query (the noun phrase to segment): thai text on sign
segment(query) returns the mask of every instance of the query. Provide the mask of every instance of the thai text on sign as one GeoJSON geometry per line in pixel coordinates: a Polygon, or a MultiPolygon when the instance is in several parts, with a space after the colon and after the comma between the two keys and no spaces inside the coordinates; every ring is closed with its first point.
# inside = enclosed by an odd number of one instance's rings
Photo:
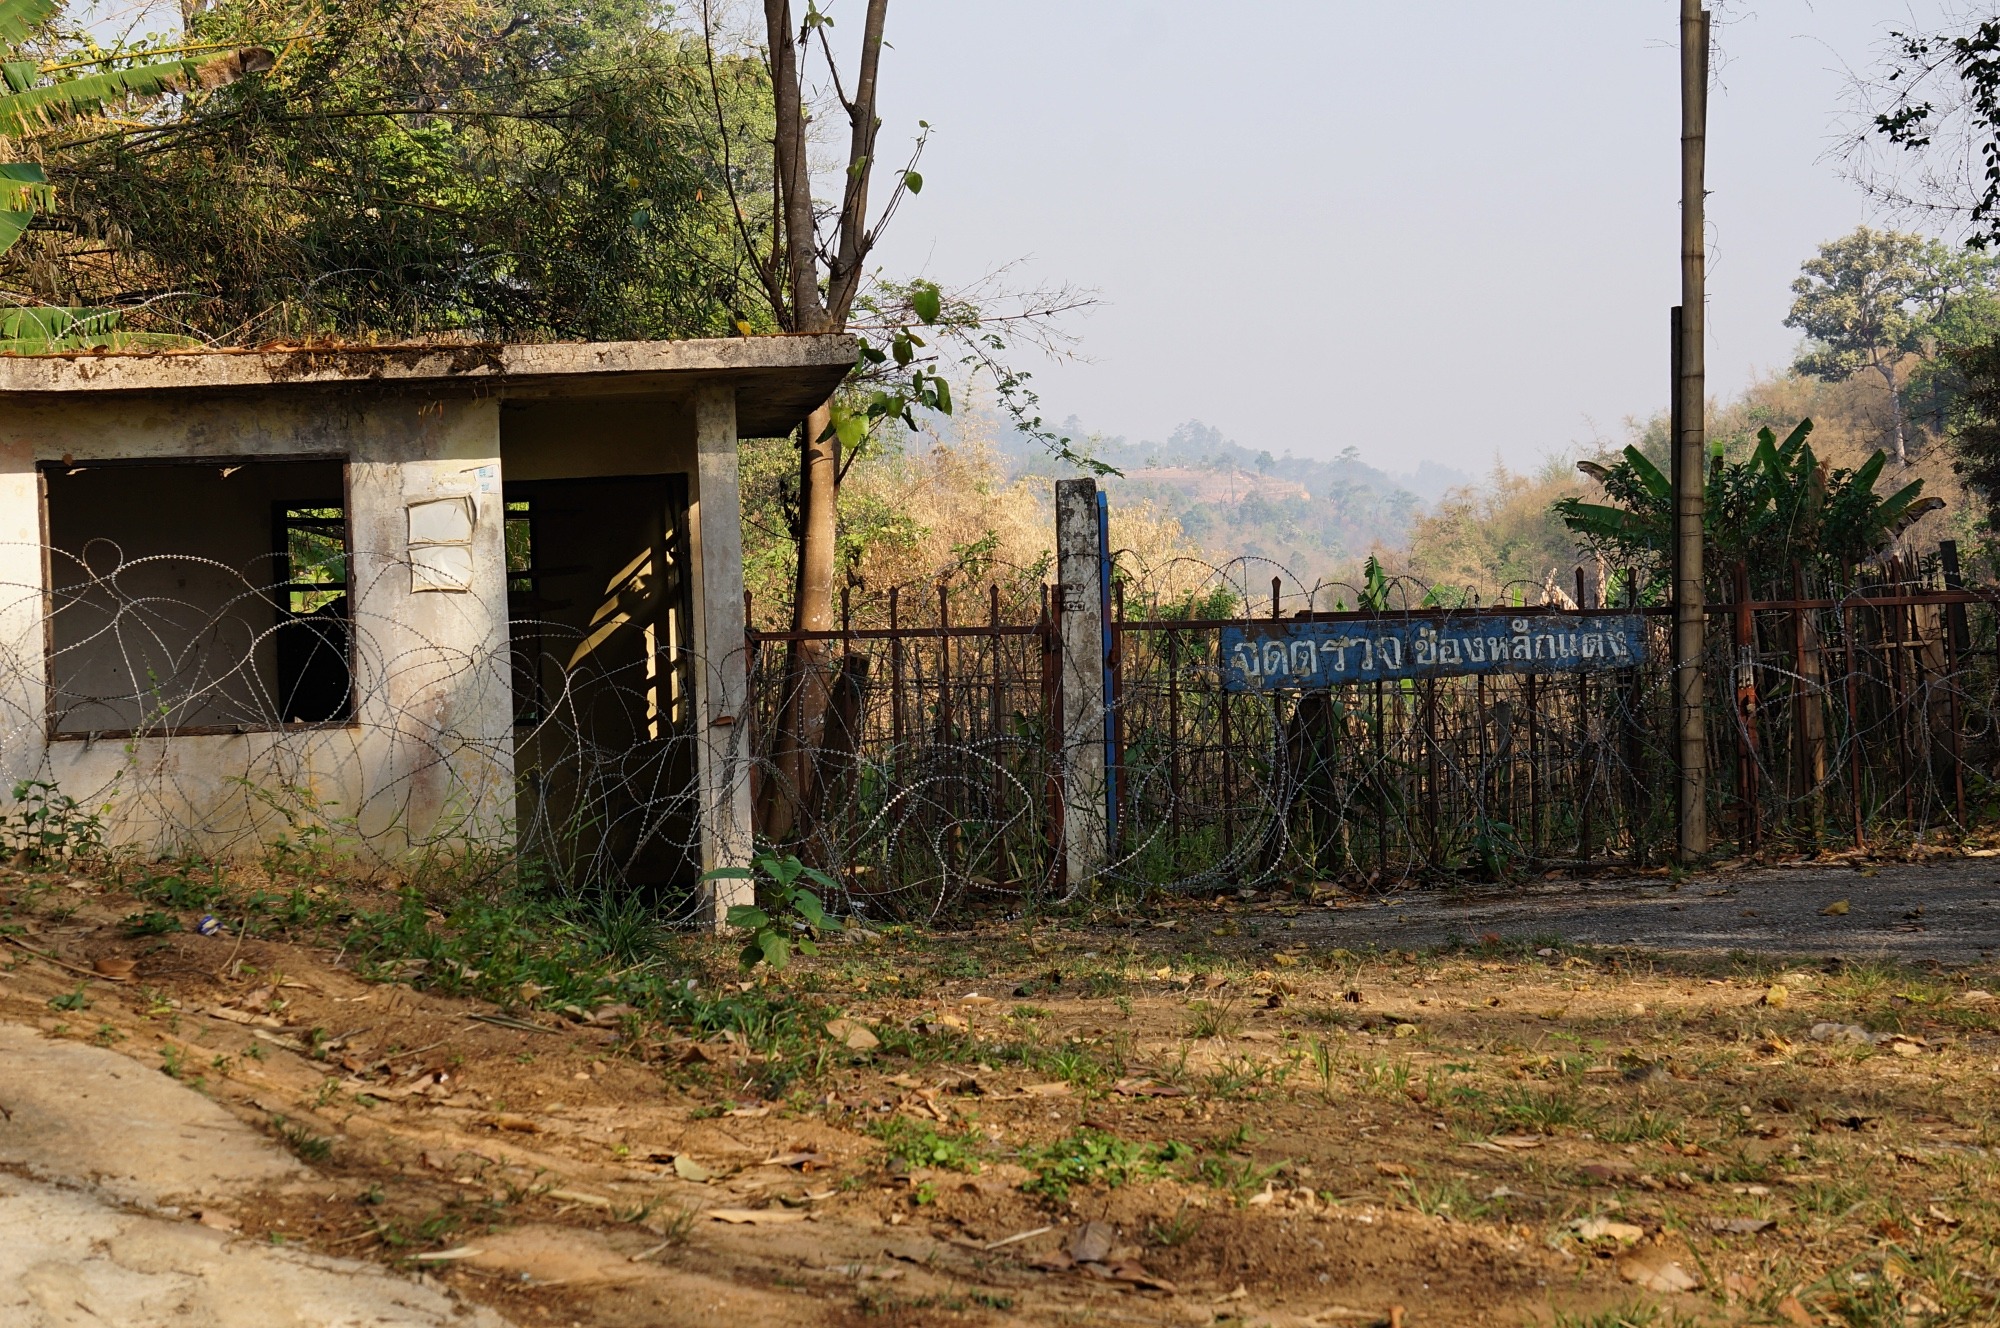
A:
{"type": "Polygon", "coordinates": [[[1644,622],[1640,614],[1585,615],[1516,613],[1418,619],[1349,619],[1341,621],[1257,621],[1223,628],[1220,635],[1224,687],[1230,690],[1314,689],[1346,683],[1486,673],[1560,672],[1634,667],[1645,657],[1644,622]]]}

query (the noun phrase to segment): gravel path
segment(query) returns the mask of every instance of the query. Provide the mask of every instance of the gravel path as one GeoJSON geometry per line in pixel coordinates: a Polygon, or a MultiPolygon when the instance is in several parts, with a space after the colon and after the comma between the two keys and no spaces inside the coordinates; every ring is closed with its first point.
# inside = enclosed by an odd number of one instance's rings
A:
{"type": "Polygon", "coordinates": [[[1548,882],[1517,891],[1452,895],[1418,892],[1299,915],[1293,927],[1319,945],[1418,947],[1494,934],[1511,940],[1546,937],[1587,944],[1634,944],[1668,950],[1875,958],[1963,965],[1991,962],[2000,954],[2000,859],[1957,859],[1928,864],[1811,865],[1691,877],[1674,889],[1662,878],[1548,882]],[[1821,910],[1844,899],[1849,911],[1832,917],[1821,910]]]}

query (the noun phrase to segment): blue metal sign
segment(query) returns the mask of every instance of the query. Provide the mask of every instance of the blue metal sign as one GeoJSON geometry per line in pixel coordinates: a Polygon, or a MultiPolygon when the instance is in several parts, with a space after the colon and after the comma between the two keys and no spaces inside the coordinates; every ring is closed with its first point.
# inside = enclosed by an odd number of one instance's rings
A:
{"type": "Polygon", "coordinates": [[[1235,691],[1312,690],[1347,683],[1473,674],[1562,672],[1635,667],[1645,655],[1644,621],[1640,614],[1585,615],[1517,612],[1429,618],[1350,619],[1339,621],[1255,621],[1223,628],[1220,635],[1224,689],[1235,691]]]}

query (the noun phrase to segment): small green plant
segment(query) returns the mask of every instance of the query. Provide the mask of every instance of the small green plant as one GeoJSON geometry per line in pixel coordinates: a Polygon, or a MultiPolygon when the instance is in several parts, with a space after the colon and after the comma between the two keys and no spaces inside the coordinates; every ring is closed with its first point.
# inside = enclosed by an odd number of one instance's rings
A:
{"type": "Polygon", "coordinates": [[[87,856],[103,849],[105,834],[103,812],[110,810],[108,804],[96,812],[87,811],[74,799],[62,793],[55,783],[41,780],[16,781],[12,789],[13,810],[0,813],[0,846],[35,865],[87,856]]]}
{"type": "Polygon", "coordinates": [[[333,1141],[328,1137],[315,1134],[303,1124],[293,1122],[282,1116],[273,1116],[272,1123],[280,1137],[293,1152],[303,1160],[312,1163],[323,1163],[331,1156],[333,1141]]]}
{"type": "Polygon", "coordinates": [[[1503,1093],[1491,1109],[1502,1123],[1550,1134],[1560,1128],[1580,1124],[1585,1113],[1573,1090],[1546,1093],[1523,1088],[1503,1093]]]}
{"type": "Polygon", "coordinates": [[[1153,1243],[1170,1248],[1184,1244],[1197,1232],[1202,1222],[1202,1216],[1199,1211],[1190,1211],[1187,1201],[1183,1199],[1172,1216],[1150,1223],[1147,1230],[1148,1239],[1153,1243]]]}
{"type": "Polygon", "coordinates": [[[1555,1328],[1654,1328],[1662,1323],[1662,1311],[1656,1306],[1634,1301],[1625,1306],[1582,1316],[1574,1315],[1558,1310],[1555,1315],[1555,1328]]]}
{"type": "Polygon", "coordinates": [[[1310,1043],[1311,1058],[1314,1070],[1320,1082],[1322,1094],[1331,1096],[1338,1068],[1336,1051],[1325,1038],[1315,1036],[1310,1043]]]}
{"type": "Polygon", "coordinates": [[[1072,1187],[1096,1185],[1114,1189],[1131,1181],[1158,1175],[1162,1164],[1180,1155],[1180,1150],[1173,1145],[1151,1148],[1087,1126],[1063,1139],[1023,1154],[1023,1161],[1033,1173],[1022,1185],[1022,1190],[1060,1202],[1067,1201],[1072,1187]]]}
{"type": "Polygon", "coordinates": [[[84,984],[80,982],[73,990],[50,999],[47,1003],[53,1009],[66,1012],[83,1010],[91,1007],[92,1003],[86,993],[84,984]]]}
{"type": "Polygon", "coordinates": [[[759,883],[758,894],[765,898],[765,905],[734,905],[727,911],[726,922],[749,933],[741,958],[746,970],[764,961],[777,971],[787,966],[793,949],[808,955],[818,954],[812,934],[827,927],[827,920],[821,898],[798,882],[804,879],[832,892],[839,888],[832,878],[802,863],[796,856],[759,855],[749,867],[724,867],[705,873],[703,880],[748,879],[759,883]]]}
{"type": "Polygon", "coordinates": [[[893,1116],[872,1126],[870,1132],[883,1143],[889,1156],[909,1167],[938,1168],[963,1172],[976,1172],[980,1169],[979,1152],[982,1141],[975,1134],[949,1135],[941,1133],[932,1125],[902,1116],[893,1116]]]}
{"type": "Polygon", "coordinates": [[[129,937],[137,938],[162,935],[182,931],[183,927],[179,918],[171,914],[155,911],[129,914],[122,922],[123,929],[129,937]]]}
{"type": "Polygon", "coordinates": [[[1243,1019],[1234,996],[1218,1001],[1197,1000],[1191,1003],[1187,1020],[1187,1035],[1196,1039],[1232,1037],[1242,1027],[1243,1019]]]}
{"type": "Polygon", "coordinates": [[[1202,1157],[1195,1166],[1196,1178],[1210,1187],[1227,1193],[1240,1205],[1262,1188],[1282,1167],[1283,1163],[1260,1167],[1250,1158],[1224,1154],[1202,1157]]]}

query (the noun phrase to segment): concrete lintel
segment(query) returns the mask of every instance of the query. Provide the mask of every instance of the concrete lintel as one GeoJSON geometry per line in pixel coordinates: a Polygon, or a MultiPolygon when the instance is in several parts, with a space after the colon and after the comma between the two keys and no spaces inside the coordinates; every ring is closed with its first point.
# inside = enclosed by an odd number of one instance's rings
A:
{"type": "Polygon", "coordinates": [[[386,390],[524,398],[590,395],[686,395],[717,379],[730,385],[737,398],[739,436],[781,435],[832,392],[857,359],[858,342],[847,334],[637,342],[514,344],[486,343],[62,354],[0,357],[0,402],[77,394],[239,393],[263,389],[386,390]]]}
{"type": "MultiPolygon", "coordinates": [[[[701,606],[695,620],[696,690],[695,721],[698,727],[702,871],[747,866],[752,856],[753,835],[749,772],[751,762],[736,402],[724,385],[714,385],[698,393],[695,400],[697,471],[692,516],[692,553],[701,606]]],[[[754,884],[745,878],[710,881],[704,888],[701,920],[713,929],[723,929],[730,906],[754,903],[754,884]]]]}

